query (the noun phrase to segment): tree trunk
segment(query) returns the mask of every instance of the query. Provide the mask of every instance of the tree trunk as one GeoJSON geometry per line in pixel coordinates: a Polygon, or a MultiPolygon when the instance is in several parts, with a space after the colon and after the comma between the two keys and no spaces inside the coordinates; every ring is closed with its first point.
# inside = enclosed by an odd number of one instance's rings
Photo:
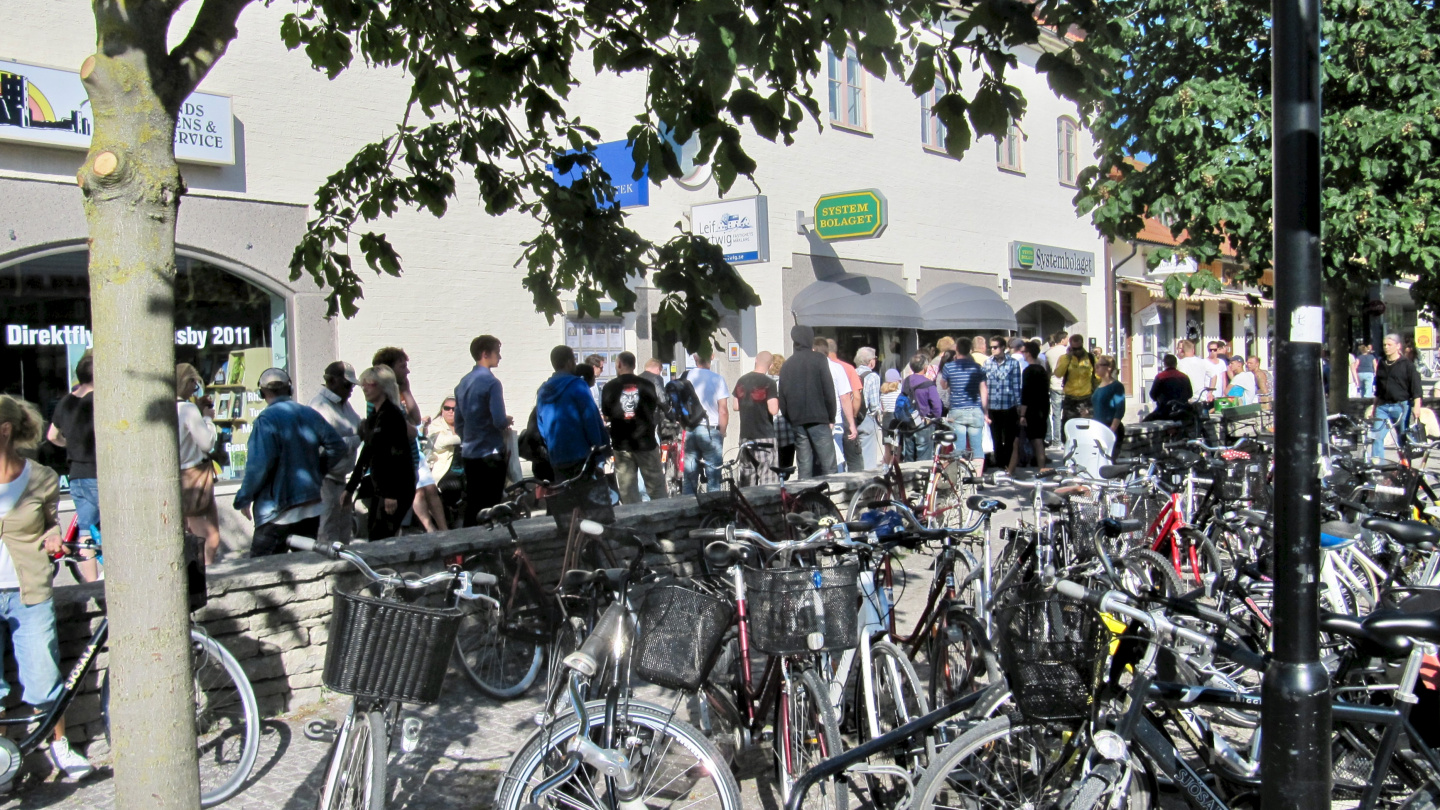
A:
{"type": "Polygon", "coordinates": [[[91,149],[77,179],[83,190],[90,237],[90,275],[95,361],[95,415],[101,503],[106,551],[106,598],[110,623],[109,658],[117,808],[181,810],[200,806],[178,467],[174,339],[175,227],[183,184],[172,152],[177,113],[155,88],[152,76],[163,75],[165,25],[160,25],[158,47],[143,20],[102,19],[96,3],[101,49],[82,66],[81,74],[90,97],[96,126],[91,149]]]}
{"type": "Polygon", "coordinates": [[[1343,284],[1331,279],[1326,281],[1324,289],[1327,327],[1327,345],[1330,356],[1329,370],[1330,386],[1327,401],[1328,414],[1344,414],[1349,398],[1350,372],[1350,356],[1347,336],[1349,307],[1345,306],[1345,289],[1343,284]]]}

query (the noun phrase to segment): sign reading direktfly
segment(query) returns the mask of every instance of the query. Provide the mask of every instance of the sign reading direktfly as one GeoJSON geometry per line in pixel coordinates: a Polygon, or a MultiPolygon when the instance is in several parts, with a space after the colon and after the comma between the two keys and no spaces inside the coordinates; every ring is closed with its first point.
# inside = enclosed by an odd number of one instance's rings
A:
{"type": "MultiPolygon", "coordinates": [[[[0,139],[49,146],[89,149],[94,125],[88,96],[78,73],[0,60],[0,139]]],[[[176,159],[184,162],[229,165],[235,163],[231,98],[195,92],[182,103],[177,122],[174,146],[176,159]]]]}
{"type": "MultiPolygon", "coordinates": [[[[649,196],[648,166],[641,167],[641,173],[638,179],[633,178],[636,167],[632,148],[624,140],[597,144],[594,149],[594,158],[609,177],[616,194],[616,200],[622,209],[639,206],[648,206],[649,196]]],[[[576,163],[568,172],[562,174],[553,165],[548,167],[558,183],[563,187],[568,187],[583,175],[585,167],[576,163]]]]}
{"type": "Polygon", "coordinates": [[[846,239],[875,238],[881,235],[888,224],[888,205],[885,197],[876,189],[863,190],[825,195],[817,200],[814,210],[814,233],[825,241],[846,239]]]}
{"type": "Polygon", "coordinates": [[[767,197],[760,195],[691,206],[691,233],[722,247],[726,261],[732,264],[769,262],[768,219],[767,197]]]}
{"type": "Polygon", "coordinates": [[[1095,258],[1094,253],[1023,242],[1011,242],[1011,269],[1047,272],[1088,277],[1094,275],[1095,258]]]}

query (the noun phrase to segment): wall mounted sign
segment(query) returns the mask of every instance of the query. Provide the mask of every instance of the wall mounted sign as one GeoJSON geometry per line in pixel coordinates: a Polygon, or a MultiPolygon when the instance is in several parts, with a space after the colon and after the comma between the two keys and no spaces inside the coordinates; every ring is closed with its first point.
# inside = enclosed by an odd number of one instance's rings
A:
{"type": "MultiPolygon", "coordinates": [[[[94,123],[87,92],[76,72],[0,60],[0,140],[85,150],[90,147],[94,123]]],[[[218,165],[235,164],[234,128],[231,98],[202,93],[193,93],[181,106],[175,136],[175,156],[178,161],[218,165]]]]}
{"type": "Polygon", "coordinates": [[[1417,349],[1431,350],[1436,348],[1435,330],[1433,326],[1417,325],[1414,332],[1415,345],[1417,349]]]}
{"type": "MultiPolygon", "coordinates": [[[[616,194],[616,200],[622,208],[648,206],[649,194],[648,166],[642,167],[639,179],[633,177],[637,167],[633,155],[633,150],[625,140],[597,144],[594,149],[594,157],[609,177],[616,194]]],[[[569,187],[574,181],[582,176],[585,170],[583,166],[576,164],[567,172],[562,174],[552,165],[548,167],[558,183],[563,187],[569,187]]]]}
{"type": "Polygon", "coordinates": [[[1095,258],[1094,253],[1024,242],[1011,242],[1011,269],[1047,272],[1060,274],[1089,277],[1094,275],[1095,258]]]}
{"type": "Polygon", "coordinates": [[[732,341],[727,343],[727,356],[729,361],[733,362],[737,362],[741,359],[740,350],[740,345],[736,342],[732,341]]]}
{"type": "Polygon", "coordinates": [[[883,194],[876,189],[855,191],[825,195],[817,200],[814,210],[814,233],[825,241],[879,237],[888,225],[888,204],[883,194]]]}
{"type": "Polygon", "coordinates": [[[732,264],[769,262],[768,206],[766,196],[760,196],[732,199],[692,206],[691,211],[691,232],[721,247],[726,261],[732,264]]]}

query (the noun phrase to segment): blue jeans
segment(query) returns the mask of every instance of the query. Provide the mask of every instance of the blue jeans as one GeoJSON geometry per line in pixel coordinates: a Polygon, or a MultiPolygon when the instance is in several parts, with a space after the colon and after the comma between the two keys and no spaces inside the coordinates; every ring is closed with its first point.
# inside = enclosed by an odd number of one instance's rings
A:
{"type": "Polygon", "coordinates": [[[933,457],[933,436],[935,429],[935,424],[930,424],[912,433],[901,433],[901,455],[902,461],[930,461],[933,457]]]}
{"type": "Polygon", "coordinates": [[[684,460],[684,469],[683,494],[692,494],[696,493],[701,460],[705,465],[707,481],[706,491],[715,491],[720,489],[722,485],[719,469],[723,462],[723,439],[717,427],[702,425],[688,432],[684,460]]]}
{"type": "Polygon", "coordinates": [[[845,428],[843,424],[838,425],[832,425],[832,434],[833,440],[836,450],[837,472],[845,472],[849,471],[849,467],[845,450],[845,428]]]}
{"type": "Polygon", "coordinates": [[[984,432],[987,428],[983,410],[979,408],[967,408],[963,409],[952,409],[948,416],[956,434],[956,449],[963,454],[967,440],[970,451],[966,458],[984,458],[983,441],[984,432]]]}
{"type": "Polygon", "coordinates": [[[1403,431],[1409,416],[1410,408],[1410,402],[1400,402],[1396,403],[1376,403],[1371,432],[1372,445],[1370,454],[1372,458],[1383,458],[1385,437],[1391,430],[1387,420],[1394,425],[1395,430],[1403,431]]]}
{"type": "Polygon", "coordinates": [[[1358,396],[1364,398],[1368,398],[1374,395],[1373,385],[1374,381],[1374,372],[1357,372],[1358,383],[1358,396]]]}
{"type": "MultiPolygon", "coordinates": [[[[47,709],[61,695],[58,643],[54,606],[52,599],[29,607],[24,604],[18,590],[0,590],[0,615],[8,628],[22,686],[24,702],[41,710],[47,709]]],[[[0,701],[10,694],[11,688],[0,671],[0,701]]]]}
{"type": "Polygon", "coordinates": [[[89,535],[91,527],[100,526],[100,515],[98,497],[98,480],[93,478],[85,479],[70,479],[69,484],[69,490],[75,506],[77,523],[80,529],[89,535]]]}

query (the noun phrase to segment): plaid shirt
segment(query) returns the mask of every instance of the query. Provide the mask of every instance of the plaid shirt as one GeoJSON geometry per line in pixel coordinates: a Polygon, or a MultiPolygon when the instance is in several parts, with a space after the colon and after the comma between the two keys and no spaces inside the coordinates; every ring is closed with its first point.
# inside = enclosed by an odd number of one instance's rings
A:
{"type": "Polygon", "coordinates": [[[987,360],[984,366],[988,388],[989,407],[991,411],[1016,408],[1020,403],[1022,380],[1022,367],[1013,357],[1007,355],[999,363],[993,358],[987,360]]]}

